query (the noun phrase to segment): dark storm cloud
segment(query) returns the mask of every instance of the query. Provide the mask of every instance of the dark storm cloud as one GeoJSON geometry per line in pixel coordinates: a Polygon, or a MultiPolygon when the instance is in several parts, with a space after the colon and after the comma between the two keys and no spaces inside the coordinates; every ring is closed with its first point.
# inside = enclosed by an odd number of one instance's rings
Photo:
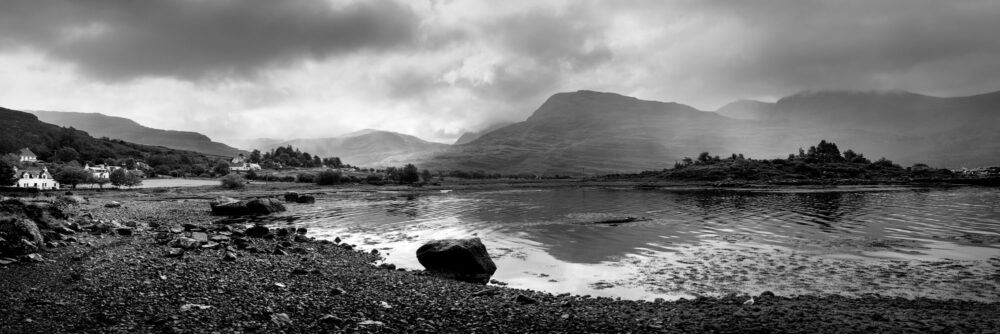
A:
{"type": "Polygon", "coordinates": [[[183,0],[143,1],[122,0],[76,1],[13,0],[0,2],[0,47],[14,48],[25,46],[37,49],[53,57],[76,64],[85,73],[107,80],[123,80],[144,76],[160,76],[194,79],[215,75],[247,76],[266,66],[286,64],[304,59],[321,59],[332,55],[366,49],[383,49],[413,43],[418,17],[408,8],[389,1],[367,1],[341,6],[334,6],[323,0],[238,0],[203,1],[183,0]]]}
{"type": "Polygon", "coordinates": [[[549,13],[538,11],[517,14],[502,18],[490,25],[485,26],[487,30],[492,32],[508,50],[520,56],[529,58],[545,66],[554,66],[561,62],[581,71],[611,59],[613,54],[604,44],[603,32],[605,27],[602,21],[592,19],[585,9],[571,6],[565,13],[549,13]]]}
{"type": "Polygon", "coordinates": [[[708,57],[721,62],[713,65],[720,71],[704,71],[721,82],[727,80],[736,84],[725,88],[736,94],[749,89],[768,90],[770,94],[784,94],[804,89],[904,89],[947,94],[959,94],[1000,89],[1000,84],[995,81],[1000,65],[1000,41],[995,32],[1000,30],[1000,8],[995,1],[905,1],[698,1],[690,8],[723,22],[735,22],[738,28],[723,49],[737,50],[727,58],[708,57]],[[943,86],[944,82],[964,82],[967,87],[943,86]]]}

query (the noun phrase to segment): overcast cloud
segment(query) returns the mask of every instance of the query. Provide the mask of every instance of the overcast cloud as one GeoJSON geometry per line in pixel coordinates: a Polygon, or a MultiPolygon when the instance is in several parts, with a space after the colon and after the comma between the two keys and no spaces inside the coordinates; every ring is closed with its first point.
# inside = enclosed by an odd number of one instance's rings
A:
{"type": "Polygon", "coordinates": [[[547,97],[557,92],[587,89],[615,92],[647,99],[684,103],[710,111],[736,99],[751,98],[771,100],[803,90],[834,89],[896,89],[941,96],[967,95],[1000,90],[1000,19],[1000,3],[991,0],[973,1],[888,0],[882,1],[469,1],[185,0],[141,1],[119,0],[4,0],[0,8],[0,106],[23,109],[99,112],[133,119],[150,127],[199,131],[219,140],[260,137],[284,138],[332,136],[368,127],[396,131],[448,143],[465,131],[476,131],[497,122],[524,120],[547,97]]]}

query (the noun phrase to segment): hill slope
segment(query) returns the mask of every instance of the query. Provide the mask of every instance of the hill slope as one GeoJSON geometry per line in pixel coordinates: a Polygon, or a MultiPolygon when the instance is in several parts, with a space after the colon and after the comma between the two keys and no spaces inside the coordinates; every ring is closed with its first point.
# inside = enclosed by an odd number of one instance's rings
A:
{"type": "Polygon", "coordinates": [[[106,137],[114,139],[119,139],[140,144],[166,147],[197,152],[210,155],[229,157],[235,156],[243,151],[221,143],[212,141],[209,137],[196,132],[163,130],[146,127],[130,119],[105,115],[98,113],[63,112],[47,111],[30,111],[44,122],[79,129],[85,131],[95,137],[106,137]]]}
{"type": "Polygon", "coordinates": [[[754,158],[777,158],[824,139],[838,143],[841,147],[870,154],[872,158],[887,157],[905,165],[922,162],[941,167],[981,166],[1000,163],[1000,136],[996,130],[1000,121],[995,111],[1000,107],[1000,94],[994,93],[962,98],[939,98],[899,92],[830,92],[806,93],[784,98],[775,103],[743,102],[733,105],[724,114],[760,119],[736,119],[698,110],[682,104],[646,101],[611,93],[580,91],[553,95],[526,120],[488,133],[477,139],[421,162],[422,167],[434,169],[482,170],[501,173],[586,174],[655,170],[668,167],[685,157],[693,157],[704,151],[723,156],[738,152],[754,158]]]}
{"type": "Polygon", "coordinates": [[[94,138],[83,131],[42,122],[33,114],[4,108],[0,108],[0,153],[13,153],[26,147],[38,155],[39,159],[52,162],[53,153],[62,148],[72,148],[77,151],[81,162],[103,163],[107,159],[120,159],[129,158],[142,159],[154,167],[165,166],[169,169],[179,169],[186,168],[193,164],[206,164],[210,161],[202,155],[194,152],[142,145],[116,140],[94,138]]]}
{"type": "Polygon", "coordinates": [[[261,148],[266,151],[281,146],[291,146],[320,157],[339,157],[344,163],[356,166],[371,167],[396,166],[418,160],[425,155],[441,151],[450,146],[445,144],[429,142],[416,137],[394,132],[367,129],[337,137],[324,138],[296,139],[269,145],[261,148]]]}

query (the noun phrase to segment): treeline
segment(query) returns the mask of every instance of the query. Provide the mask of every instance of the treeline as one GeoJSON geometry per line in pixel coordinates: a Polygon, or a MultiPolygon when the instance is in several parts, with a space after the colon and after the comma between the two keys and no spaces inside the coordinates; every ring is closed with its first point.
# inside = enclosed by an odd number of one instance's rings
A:
{"type": "Polygon", "coordinates": [[[741,154],[733,154],[724,159],[704,151],[695,158],[686,157],[675,163],[672,169],[643,172],[637,176],[656,176],[662,178],[675,179],[708,180],[712,181],[725,180],[763,180],[786,179],[854,179],[877,180],[921,179],[947,178],[952,176],[952,172],[946,169],[936,169],[923,164],[917,164],[905,168],[885,158],[872,161],[862,154],[849,150],[841,152],[835,143],[822,140],[818,145],[799,150],[798,154],[791,154],[785,159],[756,159],[746,158],[741,154]]]}
{"type": "Polygon", "coordinates": [[[323,158],[300,150],[289,145],[284,147],[278,147],[268,152],[262,152],[256,149],[252,151],[248,158],[249,162],[259,164],[264,168],[300,167],[307,168],[325,167],[336,168],[345,168],[350,166],[342,163],[340,157],[333,157],[323,158]]]}

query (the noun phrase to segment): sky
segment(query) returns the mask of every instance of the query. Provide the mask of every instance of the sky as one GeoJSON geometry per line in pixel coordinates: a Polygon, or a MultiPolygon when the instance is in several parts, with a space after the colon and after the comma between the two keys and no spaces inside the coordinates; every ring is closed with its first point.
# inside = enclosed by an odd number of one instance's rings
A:
{"type": "Polygon", "coordinates": [[[0,8],[0,106],[13,109],[94,112],[125,117],[154,128],[196,131],[227,143],[250,138],[296,138],[329,137],[367,128],[401,132],[448,144],[467,131],[477,131],[496,123],[523,121],[552,94],[581,90],[607,91],[644,99],[682,103],[710,111],[739,99],[773,100],[805,90],[905,90],[935,96],[964,96],[1000,90],[1000,2],[993,0],[935,0],[629,1],[558,1],[222,0],[2,0],[0,8]]]}

